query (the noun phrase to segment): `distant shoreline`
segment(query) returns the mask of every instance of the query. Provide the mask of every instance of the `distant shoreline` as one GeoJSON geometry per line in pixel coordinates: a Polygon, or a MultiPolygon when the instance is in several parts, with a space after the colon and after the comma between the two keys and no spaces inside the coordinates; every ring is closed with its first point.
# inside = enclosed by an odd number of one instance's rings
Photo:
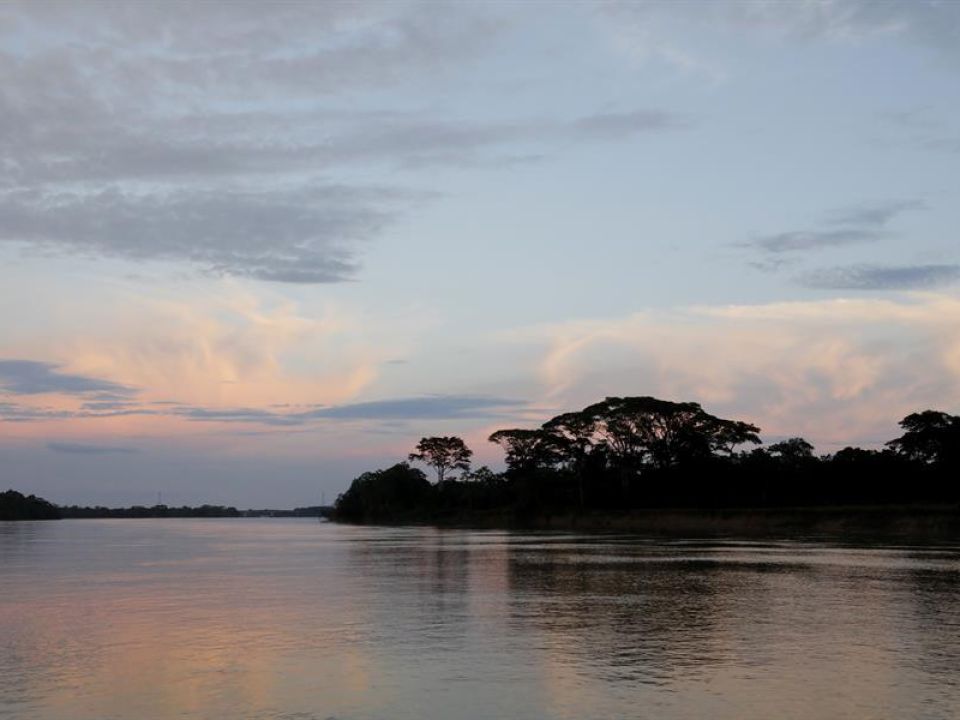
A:
{"type": "Polygon", "coordinates": [[[110,508],[102,506],[67,506],[57,505],[43,498],[33,495],[26,496],[12,489],[0,493],[0,521],[50,520],[71,519],[146,519],[169,518],[229,518],[252,517],[291,517],[312,518],[329,517],[334,509],[329,506],[307,506],[287,510],[266,508],[241,510],[231,506],[214,505],[188,506],[177,507],[164,505],[119,507],[110,508]]]}

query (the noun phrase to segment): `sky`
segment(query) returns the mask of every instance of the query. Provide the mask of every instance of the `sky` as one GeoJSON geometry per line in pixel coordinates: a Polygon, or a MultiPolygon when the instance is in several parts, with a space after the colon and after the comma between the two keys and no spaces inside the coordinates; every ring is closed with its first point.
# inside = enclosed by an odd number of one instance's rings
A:
{"type": "Polygon", "coordinates": [[[475,463],[503,467],[499,449],[485,440],[495,428],[529,427],[614,394],[699,402],[712,414],[754,422],[767,442],[803,435],[825,454],[849,445],[876,447],[897,435],[901,417],[925,408],[960,410],[960,3],[909,1],[715,2],[346,3],[6,2],[0,5],[0,484],[66,504],[192,504],[289,507],[331,502],[358,473],[402,461],[421,436],[459,434],[475,450],[475,463]]]}

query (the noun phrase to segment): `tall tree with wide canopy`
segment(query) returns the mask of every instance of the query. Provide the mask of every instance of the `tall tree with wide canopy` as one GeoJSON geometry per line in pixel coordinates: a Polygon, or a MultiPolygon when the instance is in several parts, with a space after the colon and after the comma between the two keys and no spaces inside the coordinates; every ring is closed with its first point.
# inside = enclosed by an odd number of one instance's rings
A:
{"type": "Polygon", "coordinates": [[[624,469],[633,470],[647,463],[658,468],[665,468],[691,460],[704,458],[716,453],[729,454],[739,445],[746,443],[759,443],[759,428],[749,423],[718,418],[704,411],[698,403],[690,402],[676,403],[647,396],[637,397],[610,397],[583,410],[583,414],[592,419],[597,437],[606,444],[610,452],[624,469]]]}
{"type": "Polygon", "coordinates": [[[490,434],[489,441],[499,445],[504,449],[506,464],[510,470],[524,472],[556,466],[563,460],[564,455],[560,438],[541,429],[503,429],[490,434]]]}
{"type": "Polygon", "coordinates": [[[433,468],[437,475],[438,484],[442,484],[445,480],[448,472],[452,470],[460,470],[465,472],[469,470],[472,453],[461,438],[454,436],[423,437],[408,458],[411,461],[419,461],[433,468]]]}
{"type": "Polygon", "coordinates": [[[898,425],[906,431],[902,436],[887,443],[888,447],[907,458],[931,465],[936,464],[947,466],[960,465],[960,416],[955,416],[939,411],[928,410],[907,415],[898,425]]]}
{"type": "Polygon", "coordinates": [[[586,464],[591,452],[595,447],[593,440],[595,433],[595,423],[593,418],[585,412],[568,412],[555,417],[543,424],[543,430],[554,437],[563,454],[563,462],[574,473],[577,483],[578,500],[581,507],[585,505],[584,473],[586,464]]]}

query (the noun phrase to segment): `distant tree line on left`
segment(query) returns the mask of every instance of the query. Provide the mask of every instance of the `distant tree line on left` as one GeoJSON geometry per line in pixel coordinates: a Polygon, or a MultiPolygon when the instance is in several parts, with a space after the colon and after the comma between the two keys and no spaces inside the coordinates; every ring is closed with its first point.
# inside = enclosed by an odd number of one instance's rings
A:
{"type": "Polygon", "coordinates": [[[198,506],[185,506],[175,507],[160,504],[152,506],[134,506],[123,508],[64,506],[59,508],[63,518],[74,519],[113,518],[225,518],[248,517],[322,517],[329,514],[329,508],[318,506],[299,507],[292,510],[274,509],[258,509],[238,510],[237,507],[206,504],[198,506]]]}
{"type": "Polygon", "coordinates": [[[235,507],[218,505],[183,506],[177,507],[164,505],[119,507],[89,506],[59,506],[34,495],[25,496],[13,489],[0,494],[0,521],[19,520],[120,518],[226,518],[249,517],[325,517],[331,513],[331,509],[323,506],[298,507],[292,510],[270,509],[239,510],[235,507]]]}

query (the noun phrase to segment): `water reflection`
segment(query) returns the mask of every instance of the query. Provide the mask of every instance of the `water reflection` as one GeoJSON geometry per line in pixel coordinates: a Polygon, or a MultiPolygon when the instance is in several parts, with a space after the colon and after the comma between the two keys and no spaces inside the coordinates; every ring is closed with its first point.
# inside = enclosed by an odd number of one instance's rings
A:
{"type": "Polygon", "coordinates": [[[759,718],[948,717],[960,703],[960,553],[954,548],[841,547],[817,543],[656,542],[634,537],[337,527],[302,521],[190,520],[0,524],[0,718],[329,718],[759,718]]]}

